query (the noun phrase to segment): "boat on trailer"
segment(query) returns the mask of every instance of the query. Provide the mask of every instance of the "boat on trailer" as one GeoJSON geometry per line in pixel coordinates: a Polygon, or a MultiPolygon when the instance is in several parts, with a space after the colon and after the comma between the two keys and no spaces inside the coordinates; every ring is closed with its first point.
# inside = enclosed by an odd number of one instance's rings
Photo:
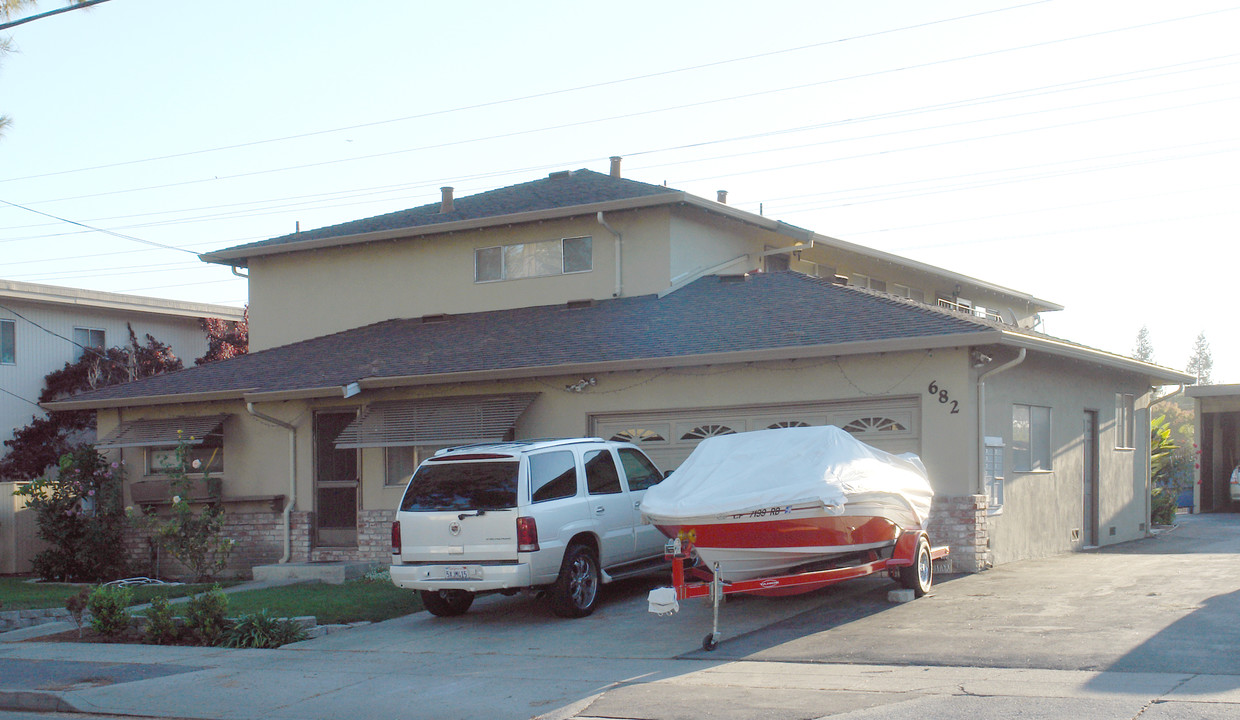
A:
{"type": "Polygon", "coordinates": [[[933,561],[948,556],[948,547],[932,548],[924,529],[933,493],[920,460],[914,455],[893,455],[864,444],[837,427],[827,426],[765,430],[705,439],[679,469],[647,492],[641,506],[642,514],[669,538],[665,557],[672,562],[673,587],[650,591],[650,612],[669,615],[678,609],[678,600],[710,596],[714,604],[714,625],[703,641],[703,649],[712,650],[719,644],[719,604],[723,595],[734,593],[783,595],[807,592],[850,579],[886,571],[918,597],[928,591],[933,579],[933,561]]]}
{"type": "Polygon", "coordinates": [[[667,537],[693,546],[698,557],[709,567],[718,566],[723,579],[732,581],[783,573],[829,560],[893,547],[903,532],[924,527],[933,493],[920,460],[915,455],[894,455],[865,444],[835,426],[778,428],[706,438],[674,473],[646,493],[641,506],[641,513],[667,537]]]}

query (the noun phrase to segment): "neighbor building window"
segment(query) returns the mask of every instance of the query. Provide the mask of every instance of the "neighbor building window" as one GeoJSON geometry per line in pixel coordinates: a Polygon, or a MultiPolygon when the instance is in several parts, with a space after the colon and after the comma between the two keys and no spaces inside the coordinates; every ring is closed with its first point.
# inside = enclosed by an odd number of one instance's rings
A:
{"type": "Polygon", "coordinates": [[[105,348],[105,332],[103,329],[75,327],[73,333],[73,338],[75,345],[75,361],[81,358],[88,348],[96,348],[101,349],[105,348]]]}
{"type": "Polygon", "coordinates": [[[1014,404],[1012,430],[1013,467],[1014,471],[1048,471],[1052,469],[1051,458],[1050,408],[1031,405],[1014,404]]]}
{"type": "MultiPolygon", "coordinates": [[[[185,445],[187,472],[190,476],[208,473],[221,473],[224,469],[223,436],[218,432],[213,432],[202,438],[200,444],[185,445]]],[[[177,469],[177,446],[165,446],[163,447],[147,447],[145,455],[145,475],[167,475],[177,469]]]]}
{"type": "Polygon", "coordinates": [[[486,282],[585,272],[592,271],[592,237],[587,236],[475,249],[475,282],[486,282]]]}
{"type": "Polygon", "coordinates": [[[891,292],[896,295],[924,303],[925,299],[924,291],[900,284],[893,283],[891,287],[891,292]]]}
{"type": "Polygon", "coordinates": [[[1135,447],[1135,396],[1132,394],[1116,393],[1116,447],[1122,449],[1131,449],[1135,447]]]}
{"type": "Polygon", "coordinates": [[[12,320],[0,320],[0,364],[15,364],[16,355],[15,348],[15,322],[12,320]]]}

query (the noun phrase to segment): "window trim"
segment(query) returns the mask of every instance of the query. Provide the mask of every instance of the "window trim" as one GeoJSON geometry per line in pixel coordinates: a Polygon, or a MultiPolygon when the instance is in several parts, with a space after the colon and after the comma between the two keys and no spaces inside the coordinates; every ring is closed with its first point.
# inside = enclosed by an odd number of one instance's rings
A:
{"type": "Polygon", "coordinates": [[[1136,440],[1136,417],[1135,394],[1116,392],[1116,423],[1115,450],[1134,451],[1136,440]]]}
{"type": "Polygon", "coordinates": [[[1049,406],[1043,406],[1025,403],[1012,403],[1012,473],[1054,473],[1053,450],[1053,409],[1049,406]],[[1016,436],[1017,408],[1024,408],[1028,414],[1029,431],[1027,468],[1021,463],[1023,452],[1016,436]],[[1046,448],[1035,448],[1035,443],[1040,441],[1035,432],[1035,409],[1045,410],[1046,424],[1044,435],[1046,448]],[[1041,453],[1035,453],[1036,450],[1044,450],[1045,458],[1045,466],[1040,466],[1041,453]]]}
{"type": "Polygon", "coordinates": [[[474,283],[479,284],[545,277],[551,277],[587,273],[593,271],[593,235],[580,235],[578,236],[568,236],[554,239],[480,247],[474,249],[474,283]],[[559,243],[559,272],[551,272],[539,274],[521,275],[512,278],[508,271],[506,249],[519,246],[530,246],[554,243],[559,243]],[[565,243],[574,240],[589,240],[589,247],[588,268],[567,270],[566,263],[565,243]],[[479,279],[479,254],[485,250],[500,250],[499,257],[499,278],[479,279]]]}
{"type": "Polygon", "coordinates": [[[16,343],[16,324],[15,320],[6,318],[0,318],[0,365],[16,365],[17,356],[16,343]],[[12,359],[4,360],[4,339],[7,335],[9,339],[9,347],[12,359]],[[6,334],[4,328],[9,328],[6,334]]]}

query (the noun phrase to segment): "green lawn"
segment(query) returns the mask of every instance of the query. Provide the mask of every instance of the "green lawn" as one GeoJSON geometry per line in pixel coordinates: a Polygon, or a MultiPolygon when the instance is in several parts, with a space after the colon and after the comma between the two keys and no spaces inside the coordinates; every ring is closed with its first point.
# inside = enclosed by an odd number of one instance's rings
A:
{"type": "MultiPolygon", "coordinates": [[[[405,615],[422,609],[416,593],[397,588],[388,580],[368,580],[364,579],[337,585],[310,583],[228,593],[229,616],[252,613],[265,609],[278,616],[315,616],[321,625],[362,621],[377,621],[405,615]]],[[[64,607],[66,599],[77,594],[82,586],[56,583],[31,583],[28,578],[0,577],[0,610],[64,607]]],[[[133,604],[143,604],[160,595],[171,598],[180,597],[209,589],[210,585],[135,586],[133,604]]],[[[221,586],[235,585],[237,582],[221,582],[221,586]]]]}

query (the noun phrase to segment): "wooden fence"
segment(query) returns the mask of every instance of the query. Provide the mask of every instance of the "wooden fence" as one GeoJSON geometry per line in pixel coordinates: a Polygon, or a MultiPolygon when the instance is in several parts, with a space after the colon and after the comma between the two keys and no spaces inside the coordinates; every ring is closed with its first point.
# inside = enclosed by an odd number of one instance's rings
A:
{"type": "Polygon", "coordinates": [[[0,482],[0,574],[18,574],[31,572],[32,568],[31,563],[34,556],[45,548],[46,544],[37,538],[37,524],[34,512],[25,508],[25,499],[13,494],[20,484],[15,482],[0,482]]]}

